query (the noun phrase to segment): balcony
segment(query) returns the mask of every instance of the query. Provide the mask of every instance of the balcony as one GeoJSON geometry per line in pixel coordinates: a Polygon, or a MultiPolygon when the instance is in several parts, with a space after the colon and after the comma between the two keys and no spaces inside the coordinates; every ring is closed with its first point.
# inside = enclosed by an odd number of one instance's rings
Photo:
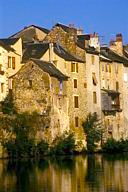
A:
{"type": "Polygon", "coordinates": [[[119,98],[120,93],[116,91],[112,90],[102,90],[101,94],[102,104],[102,110],[105,114],[109,114],[119,112],[123,111],[122,110],[120,107],[120,96],[119,98]]]}

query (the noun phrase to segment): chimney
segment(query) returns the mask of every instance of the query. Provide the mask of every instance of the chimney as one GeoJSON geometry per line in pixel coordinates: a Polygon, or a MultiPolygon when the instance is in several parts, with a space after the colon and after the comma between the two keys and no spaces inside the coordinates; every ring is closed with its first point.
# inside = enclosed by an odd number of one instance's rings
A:
{"type": "Polygon", "coordinates": [[[53,59],[54,53],[54,47],[53,43],[49,43],[49,62],[53,62],[53,61],[54,57],[53,59]]]}
{"type": "Polygon", "coordinates": [[[120,33],[121,34],[117,34],[116,37],[116,42],[122,42],[123,40],[122,34],[120,33]]]}
{"type": "Polygon", "coordinates": [[[110,49],[116,52],[121,55],[123,55],[123,38],[121,33],[116,35],[116,40],[115,41],[111,40],[109,46],[110,44],[110,49]]]}
{"type": "Polygon", "coordinates": [[[95,33],[91,34],[90,35],[90,39],[89,43],[91,47],[93,47],[98,50],[100,49],[100,45],[98,33],[93,32],[95,33]]]}

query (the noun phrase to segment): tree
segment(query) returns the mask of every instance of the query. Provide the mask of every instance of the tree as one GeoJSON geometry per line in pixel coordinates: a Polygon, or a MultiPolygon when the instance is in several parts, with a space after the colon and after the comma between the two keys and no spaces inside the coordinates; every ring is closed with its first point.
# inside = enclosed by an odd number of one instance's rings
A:
{"type": "Polygon", "coordinates": [[[102,140],[103,129],[101,121],[98,117],[97,113],[92,113],[94,114],[89,113],[86,118],[82,125],[84,130],[85,136],[86,134],[87,150],[90,152],[94,152],[97,146],[96,143],[97,143],[102,140]]]}

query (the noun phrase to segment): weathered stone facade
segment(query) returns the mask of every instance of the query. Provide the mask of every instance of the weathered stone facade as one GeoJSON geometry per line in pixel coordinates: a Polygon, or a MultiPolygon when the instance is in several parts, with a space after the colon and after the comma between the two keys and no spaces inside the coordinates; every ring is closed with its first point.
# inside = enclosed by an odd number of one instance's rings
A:
{"type": "MultiPolygon", "coordinates": [[[[31,61],[24,65],[18,73],[14,76],[13,81],[13,90],[12,88],[13,93],[14,103],[18,113],[22,113],[27,112],[30,114],[34,112],[38,113],[40,117],[40,119],[42,119],[41,123],[37,125],[37,129],[39,130],[38,135],[38,139],[45,137],[48,141],[52,141],[52,139],[54,139],[56,135],[60,135],[69,129],[68,105],[68,99],[66,96],[66,92],[65,94],[63,89],[61,94],[60,91],[60,80],[55,77],[52,77],[47,73],[40,68],[35,62],[31,61]]],[[[67,82],[63,82],[64,85],[67,82]]]]}

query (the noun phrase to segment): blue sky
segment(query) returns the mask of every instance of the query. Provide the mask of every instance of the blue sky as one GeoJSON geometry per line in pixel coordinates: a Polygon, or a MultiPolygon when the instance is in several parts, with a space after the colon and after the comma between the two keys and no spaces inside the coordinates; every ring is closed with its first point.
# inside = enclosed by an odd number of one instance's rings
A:
{"type": "Polygon", "coordinates": [[[107,43],[109,39],[113,39],[116,33],[122,33],[124,38],[124,42],[128,44],[128,0],[0,0],[0,38],[7,37],[11,35],[26,26],[33,24],[41,26],[48,28],[51,28],[56,22],[60,22],[66,24],[73,24],[78,27],[82,27],[85,33],[89,33],[98,32],[102,42],[107,43]]]}

